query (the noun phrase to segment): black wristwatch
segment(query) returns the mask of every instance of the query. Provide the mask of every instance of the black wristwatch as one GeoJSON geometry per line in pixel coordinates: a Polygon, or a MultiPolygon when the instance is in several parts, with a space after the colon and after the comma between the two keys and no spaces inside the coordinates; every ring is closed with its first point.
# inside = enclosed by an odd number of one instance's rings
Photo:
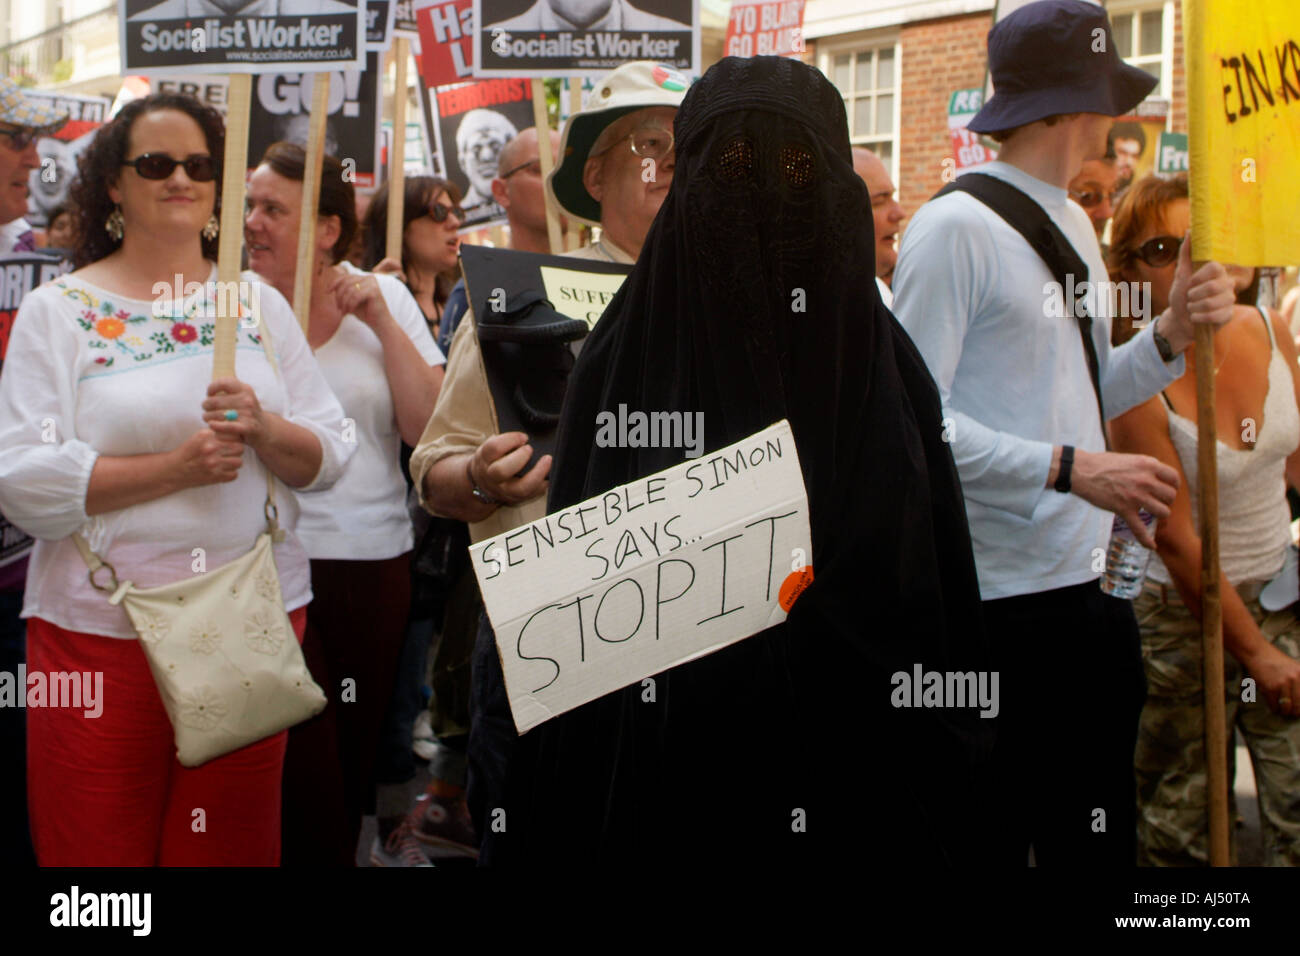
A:
{"type": "Polygon", "coordinates": [[[1153,324],[1153,340],[1163,361],[1167,363],[1173,361],[1176,355],[1170,343],[1158,330],[1153,324]]]}
{"type": "Polygon", "coordinates": [[[1063,444],[1058,475],[1053,487],[1057,492],[1066,493],[1071,492],[1071,473],[1075,450],[1073,446],[1063,444]]]}

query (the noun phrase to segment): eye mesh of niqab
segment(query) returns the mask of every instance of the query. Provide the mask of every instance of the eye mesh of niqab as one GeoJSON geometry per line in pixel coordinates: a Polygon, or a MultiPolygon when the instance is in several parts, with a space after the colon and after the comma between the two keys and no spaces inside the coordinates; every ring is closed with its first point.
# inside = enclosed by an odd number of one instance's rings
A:
{"type": "Polygon", "coordinates": [[[752,178],[754,171],[754,150],[752,144],[746,139],[736,139],[726,145],[719,153],[716,160],[718,172],[723,179],[730,181],[739,181],[752,178]]]}
{"type": "Polygon", "coordinates": [[[811,152],[803,146],[787,146],[781,149],[779,158],[780,168],[783,176],[790,185],[796,188],[803,188],[811,185],[814,179],[815,160],[811,152]]]}

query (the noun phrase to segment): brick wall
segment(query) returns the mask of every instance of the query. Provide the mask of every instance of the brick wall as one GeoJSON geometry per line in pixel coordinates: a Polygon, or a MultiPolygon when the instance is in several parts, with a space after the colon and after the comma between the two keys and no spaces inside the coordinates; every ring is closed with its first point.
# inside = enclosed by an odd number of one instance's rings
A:
{"type": "Polygon", "coordinates": [[[1186,79],[1183,59],[1182,4],[1177,2],[1174,6],[1175,23],[1174,27],[1173,48],[1171,105],[1171,132],[1185,133],[1188,131],[1187,120],[1187,98],[1186,79]]]}
{"type": "Polygon", "coordinates": [[[986,58],[986,37],[993,21],[989,13],[918,22],[901,28],[901,114],[898,199],[908,217],[942,186],[943,160],[953,155],[947,124],[947,107],[952,91],[981,86],[984,81],[986,58]]]}

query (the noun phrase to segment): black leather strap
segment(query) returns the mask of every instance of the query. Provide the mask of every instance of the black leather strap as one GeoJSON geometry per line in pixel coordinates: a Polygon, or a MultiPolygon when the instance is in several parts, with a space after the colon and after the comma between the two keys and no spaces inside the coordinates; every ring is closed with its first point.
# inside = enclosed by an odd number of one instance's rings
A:
{"type": "MultiPolygon", "coordinates": [[[[1043,260],[1060,286],[1063,299],[1067,288],[1076,288],[1089,279],[1088,267],[1069,241],[1037,202],[1018,188],[1005,181],[983,173],[966,173],[942,188],[932,199],[956,190],[968,193],[981,201],[1020,233],[1043,260]],[[1073,283],[1066,281],[1070,275],[1076,277],[1073,283]]],[[[1092,320],[1082,299],[1064,303],[1068,312],[1075,317],[1083,345],[1107,449],[1109,444],[1099,378],[1099,362],[1092,334],[1092,320]]]]}
{"type": "Polygon", "coordinates": [[[1058,475],[1053,487],[1057,492],[1066,493],[1071,492],[1071,475],[1075,449],[1070,445],[1063,445],[1059,466],[1058,475]]]}

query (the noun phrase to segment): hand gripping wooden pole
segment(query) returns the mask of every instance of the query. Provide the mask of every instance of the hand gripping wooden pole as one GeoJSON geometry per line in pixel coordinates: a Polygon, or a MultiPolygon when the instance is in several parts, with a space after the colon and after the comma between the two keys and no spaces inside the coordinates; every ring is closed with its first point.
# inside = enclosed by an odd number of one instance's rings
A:
{"type": "MultiPolygon", "coordinates": [[[[532,93],[534,120],[538,139],[540,168],[543,181],[548,178],[554,165],[549,143],[550,126],[547,111],[545,87],[541,78],[532,78],[532,93]]],[[[558,213],[547,190],[543,190],[545,205],[549,250],[553,254],[558,254],[564,249],[560,233],[558,213]]]]}
{"type": "Polygon", "coordinates": [[[312,74],[312,96],[305,159],[302,200],[295,275],[293,309],[305,336],[310,322],[310,305],[316,258],[315,241],[324,150],[324,140],[331,73],[316,72],[312,74]]]}
{"type": "Polygon", "coordinates": [[[235,376],[235,351],[239,316],[231,312],[237,310],[240,297],[226,291],[239,288],[241,259],[251,80],[248,74],[231,74],[229,78],[227,98],[227,119],[224,152],[218,260],[218,291],[216,295],[217,314],[214,320],[213,379],[235,376]]]}
{"type": "Polygon", "coordinates": [[[393,127],[390,141],[388,179],[389,186],[387,212],[386,257],[402,264],[403,217],[404,213],[404,157],[408,102],[407,90],[408,63],[410,59],[409,40],[404,37],[397,37],[394,44],[396,75],[393,97],[393,127]]]}
{"type": "Polygon", "coordinates": [[[1198,497],[1201,550],[1201,598],[1205,747],[1207,774],[1209,818],[1209,853],[1211,866],[1230,866],[1225,686],[1220,585],[1216,411],[1214,362],[1214,327],[1199,322],[1195,327],[1195,368],[1198,416],[1198,497]]]}

